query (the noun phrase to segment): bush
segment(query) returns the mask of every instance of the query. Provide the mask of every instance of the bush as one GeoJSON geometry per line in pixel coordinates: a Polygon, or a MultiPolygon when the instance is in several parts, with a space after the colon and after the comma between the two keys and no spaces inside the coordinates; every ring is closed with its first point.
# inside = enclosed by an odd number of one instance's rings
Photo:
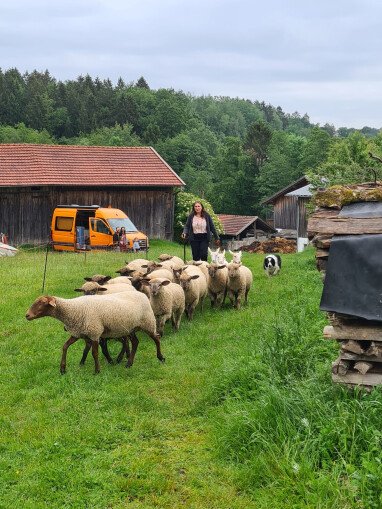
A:
{"type": "Polygon", "coordinates": [[[193,194],[184,192],[179,192],[176,196],[175,212],[174,225],[174,235],[175,239],[179,239],[188,216],[192,209],[192,205],[195,201],[199,201],[203,205],[205,209],[210,215],[214,223],[216,229],[219,234],[224,233],[224,230],[221,222],[216,215],[213,210],[211,204],[207,200],[199,198],[199,197],[193,194]]]}

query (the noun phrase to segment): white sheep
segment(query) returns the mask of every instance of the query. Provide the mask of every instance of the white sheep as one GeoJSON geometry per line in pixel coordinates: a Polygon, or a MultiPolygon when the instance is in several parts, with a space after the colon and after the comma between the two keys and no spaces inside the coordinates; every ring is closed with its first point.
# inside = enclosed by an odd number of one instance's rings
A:
{"type": "Polygon", "coordinates": [[[184,261],[180,258],[179,257],[165,254],[163,254],[158,257],[163,268],[176,269],[181,267],[184,265],[184,261]]]}
{"type": "MultiPolygon", "coordinates": [[[[93,281],[88,281],[79,288],[77,288],[73,291],[79,292],[83,292],[84,295],[108,295],[128,291],[138,291],[130,284],[121,283],[119,284],[106,284],[102,286],[98,283],[93,281]]],[[[101,349],[109,364],[113,364],[113,360],[110,355],[107,345],[107,340],[101,338],[100,343],[101,349]]],[[[117,357],[116,363],[120,363],[123,359],[126,349],[126,344],[129,344],[122,339],[122,348],[117,357]]],[[[85,362],[89,351],[85,345],[85,347],[80,364],[83,365],[85,362]]]]}
{"type": "Polygon", "coordinates": [[[201,310],[203,310],[203,303],[204,299],[207,294],[207,283],[205,277],[198,267],[193,266],[189,266],[180,272],[179,283],[182,288],[183,288],[185,296],[185,306],[186,315],[189,320],[192,320],[195,308],[200,301],[201,305],[201,310]]]}
{"type": "Polygon", "coordinates": [[[154,278],[150,280],[145,279],[141,282],[150,288],[150,302],[154,312],[157,322],[157,332],[162,336],[164,331],[164,327],[167,320],[172,319],[173,330],[178,332],[182,315],[185,309],[185,297],[183,289],[179,285],[174,283],[167,279],[159,278],[154,278]]]}
{"type": "Polygon", "coordinates": [[[226,265],[228,264],[227,260],[225,258],[225,249],[221,250],[220,248],[216,249],[216,251],[212,251],[209,247],[208,250],[211,258],[211,262],[214,263],[221,265],[225,264],[226,265]]]}
{"type": "Polygon", "coordinates": [[[233,251],[229,250],[229,252],[232,256],[232,262],[237,263],[241,263],[242,253],[242,251],[233,251]]]}
{"type": "Polygon", "coordinates": [[[68,347],[82,337],[86,342],[87,352],[91,347],[95,365],[95,371],[97,374],[100,370],[98,355],[99,342],[101,338],[122,338],[126,344],[126,350],[128,350],[127,337],[130,336],[132,347],[126,367],[132,366],[139,341],[136,335],[136,331],[141,330],[147,333],[155,342],[157,351],[157,357],[160,361],[164,361],[160,346],[160,338],[156,330],[156,320],[149,301],[145,295],[138,292],[122,292],[113,295],[101,296],[97,295],[83,296],[72,299],[65,299],[53,296],[44,296],[37,298],[25,314],[28,321],[47,316],[54,317],[64,324],[65,329],[70,333],[70,337],[63,346],[60,368],[62,374],[66,373],[66,356],[68,347]]]}
{"type": "Polygon", "coordinates": [[[207,285],[209,280],[208,267],[208,262],[200,260],[199,261],[189,260],[191,261],[187,261],[187,265],[193,265],[199,268],[203,273],[206,279],[207,285]]]}
{"type": "Polygon", "coordinates": [[[224,302],[226,295],[227,291],[228,271],[226,265],[219,265],[215,263],[212,263],[208,265],[209,280],[208,281],[208,292],[211,302],[211,307],[215,307],[221,306],[224,302]]]}
{"type": "Polygon", "coordinates": [[[232,262],[227,265],[228,271],[228,280],[227,285],[228,295],[233,307],[239,310],[241,303],[243,296],[246,304],[247,302],[248,293],[251,287],[253,280],[252,272],[248,268],[243,265],[232,262]]]}

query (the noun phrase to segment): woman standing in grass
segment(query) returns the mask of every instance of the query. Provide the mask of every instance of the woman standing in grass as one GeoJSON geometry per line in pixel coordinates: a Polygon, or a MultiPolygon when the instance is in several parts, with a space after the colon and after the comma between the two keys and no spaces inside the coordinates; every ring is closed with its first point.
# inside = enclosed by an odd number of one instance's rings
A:
{"type": "Polygon", "coordinates": [[[185,239],[188,237],[191,247],[193,260],[197,261],[202,260],[207,261],[208,251],[208,245],[212,235],[215,237],[216,241],[219,241],[219,237],[210,215],[205,211],[202,203],[198,201],[193,202],[192,211],[188,217],[182,233],[182,238],[185,239]]]}

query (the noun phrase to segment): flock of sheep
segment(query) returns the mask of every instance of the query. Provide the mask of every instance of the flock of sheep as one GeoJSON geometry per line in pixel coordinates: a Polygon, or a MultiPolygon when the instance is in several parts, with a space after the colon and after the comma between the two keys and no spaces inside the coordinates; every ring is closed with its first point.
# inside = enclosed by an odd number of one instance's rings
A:
{"type": "Polygon", "coordinates": [[[121,362],[125,354],[128,358],[127,367],[132,366],[138,345],[137,330],[142,331],[149,335],[156,344],[157,358],[163,362],[160,339],[164,332],[165,323],[171,319],[174,332],[179,329],[183,312],[190,321],[199,302],[203,310],[203,300],[209,295],[212,308],[223,305],[227,293],[233,307],[239,309],[243,300],[247,302],[248,293],[252,284],[252,272],[241,263],[241,252],[232,253],[233,259],[229,264],[225,258],[225,252],[209,250],[212,262],[192,261],[186,264],[178,257],[164,254],[159,257],[160,262],[136,259],[117,271],[121,275],[114,278],[99,274],[86,279],[82,287],[74,290],[85,295],[76,298],[68,299],[52,296],[41,296],[31,305],[26,314],[26,320],[32,320],[46,316],[50,316],[62,322],[70,336],[63,346],[60,370],[63,375],[66,371],[66,357],[69,346],[81,338],[86,342],[80,364],[84,364],[90,348],[94,359],[96,374],[100,371],[98,352],[99,345],[109,364],[113,362],[107,347],[107,339],[119,339],[123,346],[116,361],[121,362]]]}

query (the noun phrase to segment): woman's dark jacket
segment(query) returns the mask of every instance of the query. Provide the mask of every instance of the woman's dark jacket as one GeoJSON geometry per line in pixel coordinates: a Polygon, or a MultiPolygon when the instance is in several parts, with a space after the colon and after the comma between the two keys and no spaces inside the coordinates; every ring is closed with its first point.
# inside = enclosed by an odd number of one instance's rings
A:
{"type": "MultiPolygon", "coordinates": [[[[219,236],[216,230],[211,217],[205,210],[203,216],[206,221],[207,238],[210,242],[212,235],[218,240],[219,236]]],[[[192,222],[195,214],[192,212],[188,217],[185,225],[183,231],[184,234],[187,235],[190,241],[194,240],[194,235],[192,227],[192,222]]]]}

